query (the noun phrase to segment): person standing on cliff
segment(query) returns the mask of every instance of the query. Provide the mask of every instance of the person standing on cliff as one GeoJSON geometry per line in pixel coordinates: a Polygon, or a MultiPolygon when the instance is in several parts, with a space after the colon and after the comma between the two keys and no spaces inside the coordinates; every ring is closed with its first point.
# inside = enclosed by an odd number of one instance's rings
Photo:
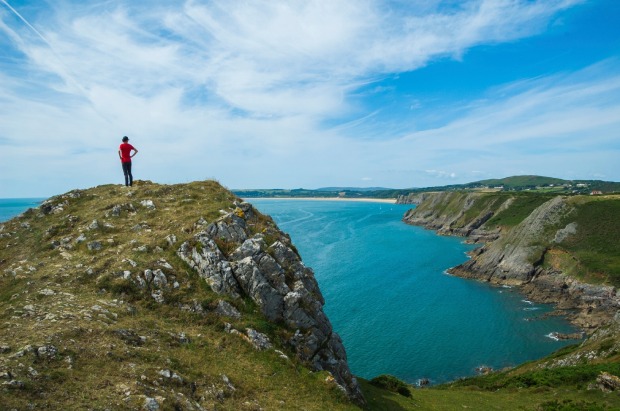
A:
{"type": "Polygon", "coordinates": [[[120,158],[125,179],[125,186],[132,186],[133,182],[133,178],[131,170],[132,163],[131,159],[138,153],[138,150],[130,144],[128,143],[129,139],[127,136],[124,136],[118,150],[119,158],[120,158]]]}

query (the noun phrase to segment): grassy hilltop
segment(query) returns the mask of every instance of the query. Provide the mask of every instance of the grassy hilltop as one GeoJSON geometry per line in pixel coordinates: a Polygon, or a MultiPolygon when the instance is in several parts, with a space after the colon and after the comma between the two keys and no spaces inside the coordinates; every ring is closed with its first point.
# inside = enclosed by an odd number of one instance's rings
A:
{"type": "MultiPolygon", "coordinates": [[[[174,186],[165,186],[141,182],[131,189],[109,185],[54,197],[39,208],[3,224],[0,233],[0,409],[28,409],[31,403],[38,408],[61,409],[140,409],[156,402],[163,409],[247,409],[356,409],[323,372],[312,372],[280,343],[283,328],[268,322],[249,298],[236,301],[215,293],[176,253],[180,244],[193,238],[203,225],[221,218],[222,211],[235,211],[237,198],[215,182],[207,181],[174,186]],[[126,279],[125,273],[135,274],[158,269],[165,273],[170,287],[162,292],[166,302],[160,303],[152,296],[152,289],[141,289],[126,279]],[[273,350],[258,351],[240,335],[224,331],[227,323],[235,330],[253,329],[268,336],[283,353],[273,350]],[[240,316],[218,314],[220,300],[230,304],[240,316]],[[170,235],[178,237],[172,245],[170,235]]],[[[260,216],[255,229],[278,235],[269,217],[260,216]]],[[[223,241],[219,245],[225,252],[234,245],[223,241]]]]}
{"type": "MultiPolygon", "coordinates": [[[[291,331],[281,322],[268,321],[256,302],[246,294],[237,299],[216,292],[177,254],[185,241],[201,251],[195,235],[227,215],[247,218],[236,196],[212,180],[170,186],[138,181],[131,190],[111,184],[59,195],[0,226],[0,409],[185,410],[352,410],[361,408],[350,401],[326,371],[313,371],[290,347],[291,331]],[[150,282],[145,286],[135,281],[140,275],[150,282]]],[[[618,375],[619,348],[616,331],[611,327],[583,345],[570,347],[550,358],[511,371],[433,388],[417,389],[383,376],[372,383],[360,380],[368,410],[540,409],[620,409],[618,394],[586,389],[596,383],[603,371],[618,375]],[[581,353],[597,351],[599,363],[586,362],[581,353]],[[545,361],[569,365],[539,368],[545,361]]],[[[258,214],[248,224],[248,231],[259,233],[268,245],[276,241],[290,242],[269,217],[258,214]]],[[[224,255],[233,255],[240,245],[223,238],[216,238],[217,249],[224,255]]]]}

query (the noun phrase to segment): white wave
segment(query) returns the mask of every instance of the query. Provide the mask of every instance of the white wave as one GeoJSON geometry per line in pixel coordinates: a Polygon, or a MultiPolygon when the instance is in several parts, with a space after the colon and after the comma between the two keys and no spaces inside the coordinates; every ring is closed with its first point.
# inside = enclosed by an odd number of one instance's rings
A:
{"type": "Polygon", "coordinates": [[[559,341],[558,334],[557,332],[552,332],[546,335],[545,336],[555,341],[559,341]]]}

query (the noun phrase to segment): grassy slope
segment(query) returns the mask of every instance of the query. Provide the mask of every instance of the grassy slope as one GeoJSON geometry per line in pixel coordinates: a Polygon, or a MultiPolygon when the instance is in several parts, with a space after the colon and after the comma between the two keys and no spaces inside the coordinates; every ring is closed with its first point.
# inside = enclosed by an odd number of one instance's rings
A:
{"type": "Polygon", "coordinates": [[[230,210],[235,197],[213,181],[176,186],[143,184],[129,190],[116,186],[102,186],[84,192],[80,198],[70,199],[62,212],[43,217],[35,210],[5,224],[4,232],[16,233],[0,239],[0,345],[9,347],[10,351],[0,354],[0,373],[10,372],[13,378],[26,384],[20,389],[0,388],[0,409],[26,409],[29,403],[41,408],[68,409],[141,408],[146,396],[166,398],[161,403],[165,410],[184,405],[183,398],[192,398],[208,408],[229,409],[355,409],[333,384],[325,383],[326,373],[312,373],[294,360],[282,360],[275,351],[257,352],[241,337],[223,332],[225,321],[240,330],[251,327],[268,334],[281,350],[279,327],[265,321],[249,300],[242,303],[231,301],[244,314],[241,320],[219,317],[209,310],[204,316],[180,310],[176,304],[196,302],[210,310],[220,298],[175,256],[176,247],[195,233],[194,223],[200,218],[212,221],[220,216],[219,209],[230,210]],[[145,293],[118,277],[117,273],[127,270],[138,272],[159,267],[162,258],[174,267],[166,272],[174,274],[182,286],[166,295],[167,304],[157,304],[145,293]],[[16,357],[24,346],[38,347],[52,344],[59,352],[50,359],[30,353],[16,357]],[[135,204],[136,214],[122,212],[120,217],[104,217],[114,204],[130,203],[135,204]],[[182,377],[183,382],[161,377],[159,373],[168,368],[182,377]],[[73,247],[62,252],[50,245],[52,241],[64,242],[73,247]],[[101,251],[88,251],[87,242],[100,241],[104,245],[101,251]],[[168,246],[164,238],[171,233],[180,238],[175,247],[168,246]],[[140,200],[154,200],[156,211],[140,206],[140,200]],[[74,243],[79,230],[85,233],[88,241],[74,243]],[[90,230],[85,229],[96,218],[100,227],[90,230]],[[224,383],[222,375],[226,375],[235,389],[224,383]],[[139,246],[147,246],[148,252],[137,251],[139,246]],[[133,268],[124,258],[138,263],[133,268]],[[183,333],[190,342],[180,338],[183,333]]]}
{"type": "MultiPolygon", "coordinates": [[[[510,196],[513,200],[509,207],[497,213],[485,224],[487,228],[500,227],[505,227],[507,228],[516,226],[534,211],[534,210],[545,202],[551,199],[552,197],[544,194],[526,193],[511,193],[510,196]]],[[[500,194],[486,194],[491,197],[500,196],[500,194]]]]}
{"type": "Polygon", "coordinates": [[[582,273],[582,278],[591,282],[607,283],[620,288],[620,196],[608,196],[604,197],[576,198],[574,202],[578,208],[574,219],[577,224],[577,230],[576,234],[568,237],[559,248],[570,253],[583,268],[582,273]]]}
{"type": "Polygon", "coordinates": [[[384,411],[425,410],[441,411],[468,410],[534,410],[539,411],[564,410],[618,410],[620,405],[616,394],[605,394],[599,391],[579,391],[569,388],[552,388],[540,387],[534,388],[483,390],[473,386],[413,389],[411,399],[398,394],[377,389],[364,381],[362,385],[371,409],[384,411]],[[555,404],[566,404],[566,408],[554,407],[555,404]],[[577,408],[569,408],[568,404],[573,404],[577,408]]]}

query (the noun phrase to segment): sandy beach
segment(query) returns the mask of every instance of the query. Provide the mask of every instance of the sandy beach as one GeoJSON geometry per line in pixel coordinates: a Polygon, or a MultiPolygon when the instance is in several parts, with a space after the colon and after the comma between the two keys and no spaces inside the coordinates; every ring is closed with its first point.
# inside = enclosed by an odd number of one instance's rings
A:
{"type": "Polygon", "coordinates": [[[368,198],[347,198],[335,197],[331,198],[321,197],[253,197],[251,198],[242,198],[246,201],[251,202],[255,200],[267,199],[272,200],[293,200],[316,201],[332,201],[367,202],[387,203],[394,204],[396,201],[396,199],[390,199],[368,198]]]}

